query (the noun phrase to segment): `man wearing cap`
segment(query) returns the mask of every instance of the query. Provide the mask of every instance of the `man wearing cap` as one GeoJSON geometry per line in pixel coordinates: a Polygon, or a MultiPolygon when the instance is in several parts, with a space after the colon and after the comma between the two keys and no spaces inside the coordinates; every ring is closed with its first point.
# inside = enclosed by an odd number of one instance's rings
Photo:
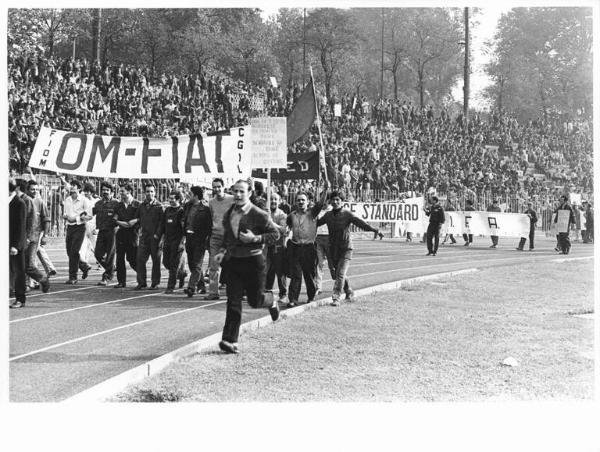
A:
{"type": "MultiPolygon", "coordinates": [[[[529,238],[529,249],[530,251],[534,250],[534,246],[535,226],[538,220],[536,212],[533,208],[533,203],[528,201],[527,205],[528,207],[524,212],[529,218],[530,223],[529,238]]],[[[526,237],[521,237],[518,247],[516,249],[520,251],[523,251],[526,240],[526,237]]]]}
{"type": "MultiPolygon", "coordinates": [[[[488,212],[501,212],[501,210],[498,204],[498,199],[494,199],[492,205],[490,205],[487,209],[488,212]]],[[[490,248],[496,249],[498,245],[498,236],[494,235],[491,235],[492,244],[490,248]]]]}

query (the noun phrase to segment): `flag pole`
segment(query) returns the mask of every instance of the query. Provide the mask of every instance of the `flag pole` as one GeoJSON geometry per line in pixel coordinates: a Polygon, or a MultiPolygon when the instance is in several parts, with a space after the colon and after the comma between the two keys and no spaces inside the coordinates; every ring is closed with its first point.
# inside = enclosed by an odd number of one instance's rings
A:
{"type": "MultiPolygon", "coordinates": [[[[312,65],[310,65],[311,82],[313,86],[313,95],[315,102],[315,106],[317,121],[317,125],[319,134],[321,150],[319,157],[319,175],[318,184],[320,183],[321,173],[320,171],[321,167],[321,156],[325,161],[325,154],[320,124],[320,118],[316,96],[316,92],[314,86],[314,78],[312,69],[312,65]]],[[[327,172],[326,164],[324,169],[325,175],[325,181],[329,182],[328,181],[327,172]]]]}

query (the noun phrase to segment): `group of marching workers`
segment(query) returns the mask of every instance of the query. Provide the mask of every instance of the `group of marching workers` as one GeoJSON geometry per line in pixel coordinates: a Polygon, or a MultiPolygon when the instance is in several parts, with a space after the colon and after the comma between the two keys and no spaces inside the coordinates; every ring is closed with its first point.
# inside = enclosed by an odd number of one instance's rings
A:
{"type": "MultiPolygon", "coordinates": [[[[302,280],[305,284],[309,304],[322,289],[324,263],[326,259],[334,283],[331,306],[339,306],[343,292],[346,300],[352,300],[353,294],[347,275],[353,248],[350,225],[375,233],[373,238],[384,237],[381,232],[343,208],[344,193],[330,190],[327,182],[318,200],[308,193],[299,193],[293,208],[281,200],[277,193],[272,193],[267,206],[267,196],[249,180],[239,180],[230,189],[232,194],[228,194],[223,179],[215,178],[212,182],[212,198],[206,202],[203,187],[194,185],[187,192],[180,184],[170,193],[166,209],[157,199],[154,184],[144,186],[144,200],[134,199],[132,185],[126,183],[117,188],[105,181],[100,184],[100,198],[94,197],[94,187],[76,180],[66,183],[63,218],[67,225],[65,243],[69,264],[67,285],[76,285],[80,277],[85,280],[92,268],[82,257],[82,247],[90,230],[95,238],[94,255],[103,272],[98,285],[122,289],[127,287],[127,263],[136,273],[136,284],[133,290],[160,290],[162,264],[169,273],[164,294],[175,294],[176,284],[188,298],[203,292],[205,300],[219,300],[221,289],[226,288],[227,312],[221,347],[225,352],[236,353],[243,299],[253,308],[267,306],[274,321],[279,317],[279,302],[291,307],[299,304],[302,280]],[[208,289],[205,283],[201,265],[208,250],[208,289]],[[152,262],[149,285],[146,264],[150,258],[152,262]],[[278,298],[272,295],[276,279],[278,286],[278,298]]],[[[25,306],[27,277],[38,283],[45,293],[50,289],[49,277],[57,272],[43,274],[35,265],[45,244],[49,220],[47,209],[37,193],[37,181],[10,181],[11,222],[22,222],[24,234],[10,230],[11,288],[16,298],[9,306],[16,308],[25,306]]]]}

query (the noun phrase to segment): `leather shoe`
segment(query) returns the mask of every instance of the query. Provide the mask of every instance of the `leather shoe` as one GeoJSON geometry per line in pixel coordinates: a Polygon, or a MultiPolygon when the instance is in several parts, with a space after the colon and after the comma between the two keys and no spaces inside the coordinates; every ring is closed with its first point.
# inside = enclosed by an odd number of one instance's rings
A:
{"type": "Polygon", "coordinates": [[[220,298],[221,297],[217,294],[213,295],[207,295],[203,297],[203,299],[208,301],[213,300],[219,300],[220,298]]]}
{"type": "Polygon", "coordinates": [[[25,303],[24,301],[13,301],[9,306],[9,308],[13,309],[14,308],[20,308],[24,307],[25,303]]]}
{"type": "Polygon", "coordinates": [[[270,307],[269,308],[269,313],[273,321],[274,321],[278,320],[280,311],[279,307],[277,303],[276,303],[270,307]]]}
{"type": "Polygon", "coordinates": [[[124,284],[118,283],[118,284],[113,287],[115,288],[124,288],[127,286],[124,284]]]}
{"type": "Polygon", "coordinates": [[[150,286],[149,290],[158,290],[159,286],[158,288],[158,284],[154,284],[150,286]]]}
{"type": "Polygon", "coordinates": [[[187,295],[188,298],[192,298],[194,294],[194,290],[190,288],[185,289],[184,291],[187,295]]]}
{"type": "Polygon", "coordinates": [[[238,348],[236,343],[231,343],[223,340],[219,342],[219,348],[226,353],[235,354],[239,353],[238,352],[238,348]]]}
{"type": "Polygon", "coordinates": [[[147,287],[146,285],[142,285],[138,284],[133,290],[141,290],[146,288],[147,287]]]}
{"type": "Polygon", "coordinates": [[[55,276],[57,274],[56,270],[50,270],[48,273],[49,278],[51,276],[55,276]]]}
{"type": "Polygon", "coordinates": [[[40,283],[41,289],[43,293],[47,293],[49,291],[50,285],[49,280],[46,278],[45,278],[40,281],[40,283]]]}
{"type": "Polygon", "coordinates": [[[89,272],[91,268],[89,265],[87,268],[82,271],[82,279],[86,279],[88,276],[89,272]]]}
{"type": "Polygon", "coordinates": [[[66,281],[65,284],[69,285],[73,285],[77,284],[77,279],[70,279],[66,281]]]}
{"type": "Polygon", "coordinates": [[[173,294],[174,292],[175,291],[171,288],[167,288],[164,293],[167,294],[173,294]]]}

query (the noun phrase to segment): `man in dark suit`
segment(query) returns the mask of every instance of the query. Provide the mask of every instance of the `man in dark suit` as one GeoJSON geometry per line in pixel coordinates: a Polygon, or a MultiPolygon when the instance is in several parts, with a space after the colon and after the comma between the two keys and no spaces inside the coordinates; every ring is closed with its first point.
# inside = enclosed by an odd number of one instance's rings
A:
{"type": "MultiPolygon", "coordinates": [[[[279,237],[279,232],[267,213],[250,202],[250,186],[246,180],[240,180],[233,185],[234,205],[224,214],[223,223],[225,232],[222,245],[214,260],[222,266],[225,281],[227,285],[227,306],[225,323],[221,341],[218,346],[227,353],[238,353],[237,344],[242,313],[242,299],[245,291],[250,307],[259,308],[264,302],[265,270],[265,260],[263,252],[264,245],[273,245],[279,237]]],[[[276,320],[280,314],[276,303],[269,308],[272,319],[276,320]]]]}
{"type": "Polygon", "coordinates": [[[26,235],[26,223],[27,219],[26,210],[26,203],[15,193],[16,185],[9,181],[9,255],[10,279],[14,281],[14,290],[16,300],[9,305],[10,308],[20,308],[24,306],[26,301],[26,268],[25,261],[26,235]]]}

